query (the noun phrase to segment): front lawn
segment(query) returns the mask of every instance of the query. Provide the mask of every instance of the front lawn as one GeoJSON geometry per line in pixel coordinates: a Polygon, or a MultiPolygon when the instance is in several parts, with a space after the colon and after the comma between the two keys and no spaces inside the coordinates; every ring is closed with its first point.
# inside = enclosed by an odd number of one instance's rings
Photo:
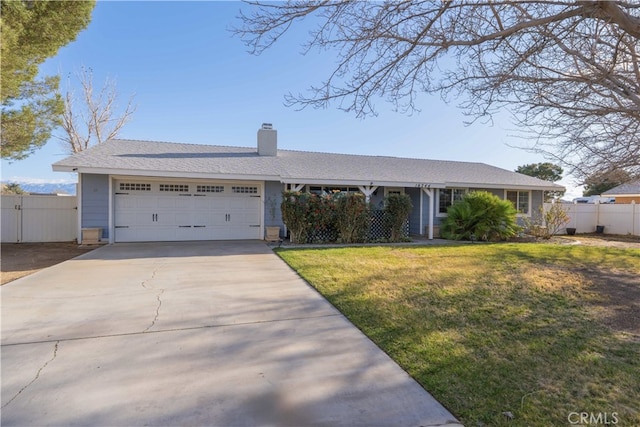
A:
{"type": "Polygon", "coordinates": [[[281,249],[277,253],[419,382],[467,426],[536,426],[569,425],[583,414],[623,426],[640,425],[640,250],[537,244],[469,244],[449,246],[328,248],[318,249],[281,249]]]}

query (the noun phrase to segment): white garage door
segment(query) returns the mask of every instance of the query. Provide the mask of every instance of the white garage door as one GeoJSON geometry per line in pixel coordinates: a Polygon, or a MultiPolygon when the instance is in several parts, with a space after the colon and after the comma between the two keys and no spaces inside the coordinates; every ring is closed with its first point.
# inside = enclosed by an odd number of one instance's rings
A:
{"type": "Polygon", "coordinates": [[[233,183],[200,183],[167,181],[169,182],[148,182],[133,180],[115,181],[115,242],[157,241],[214,240],[260,239],[261,213],[261,187],[257,184],[233,183]]]}

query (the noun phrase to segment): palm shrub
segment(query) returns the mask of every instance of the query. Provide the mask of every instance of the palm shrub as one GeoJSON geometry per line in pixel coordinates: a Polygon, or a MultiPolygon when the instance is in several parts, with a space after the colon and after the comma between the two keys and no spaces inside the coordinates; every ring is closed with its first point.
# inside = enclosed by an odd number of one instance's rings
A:
{"type": "Polygon", "coordinates": [[[361,242],[366,239],[370,224],[370,211],[369,206],[363,194],[358,193],[345,195],[339,193],[335,196],[335,225],[337,229],[340,241],[347,243],[352,243],[361,242]]]}
{"type": "Polygon", "coordinates": [[[405,237],[403,227],[413,207],[409,196],[405,194],[392,194],[385,198],[385,221],[390,230],[390,240],[395,242],[403,240],[405,237]]]}
{"type": "Polygon", "coordinates": [[[448,208],[447,216],[440,229],[444,238],[458,240],[477,240],[488,241],[503,240],[515,236],[520,228],[516,222],[517,211],[511,202],[500,198],[488,192],[482,191],[476,191],[466,194],[462,200],[456,202],[448,208]]]}

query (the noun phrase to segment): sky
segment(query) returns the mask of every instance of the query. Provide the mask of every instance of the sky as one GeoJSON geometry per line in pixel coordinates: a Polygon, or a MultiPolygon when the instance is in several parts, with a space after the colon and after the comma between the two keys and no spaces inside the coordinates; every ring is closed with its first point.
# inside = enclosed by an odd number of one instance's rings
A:
{"type": "MultiPolygon", "coordinates": [[[[492,124],[480,123],[465,125],[467,118],[454,102],[447,104],[438,96],[423,95],[418,98],[419,112],[408,115],[393,111],[393,106],[382,99],[376,101],[377,116],[360,119],[331,105],[327,108],[298,110],[284,105],[286,93],[306,93],[309,87],[320,84],[331,72],[336,61],[335,52],[313,50],[305,54],[302,46],[313,23],[304,21],[271,48],[259,56],[252,55],[239,37],[232,34],[231,27],[239,26],[238,11],[249,6],[235,1],[161,2],[143,1],[137,2],[99,1],[93,11],[91,24],[77,38],[40,66],[41,75],[62,75],[61,87],[65,88],[69,77],[85,66],[93,71],[95,88],[101,88],[107,76],[116,81],[121,109],[133,95],[136,112],[119,134],[119,138],[187,143],[255,147],[256,134],[262,123],[271,123],[278,132],[278,148],[295,150],[480,162],[511,170],[521,165],[546,161],[542,156],[514,147],[526,145],[526,141],[514,136],[513,126],[506,113],[495,117],[492,124]]],[[[2,159],[2,181],[76,183],[75,174],[52,172],[51,164],[68,156],[68,150],[53,136],[46,146],[26,159],[11,163],[2,159]]],[[[581,195],[572,178],[568,177],[559,182],[567,187],[567,200],[581,195]]]]}

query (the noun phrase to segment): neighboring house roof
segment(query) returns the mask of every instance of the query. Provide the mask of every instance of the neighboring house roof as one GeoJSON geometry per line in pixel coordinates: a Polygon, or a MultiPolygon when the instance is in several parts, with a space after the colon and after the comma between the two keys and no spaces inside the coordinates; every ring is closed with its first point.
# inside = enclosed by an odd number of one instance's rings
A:
{"type": "Polygon", "coordinates": [[[602,195],[611,196],[611,197],[618,196],[627,196],[640,195],[640,180],[637,181],[626,183],[613,188],[607,191],[602,193],[602,195]]]}
{"type": "Polygon", "coordinates": [[[52,164],[55,171],[125,175],[220,179],[274,180],[286,183],[396,186],[469,187],[556,190],[564,187],[540,179],[481,163],[417,159],[382,156],[354,155],[296,151],[279,149],[276,156],[259,156],[255,148],[126,140],[110,140],[52,164]]]}

